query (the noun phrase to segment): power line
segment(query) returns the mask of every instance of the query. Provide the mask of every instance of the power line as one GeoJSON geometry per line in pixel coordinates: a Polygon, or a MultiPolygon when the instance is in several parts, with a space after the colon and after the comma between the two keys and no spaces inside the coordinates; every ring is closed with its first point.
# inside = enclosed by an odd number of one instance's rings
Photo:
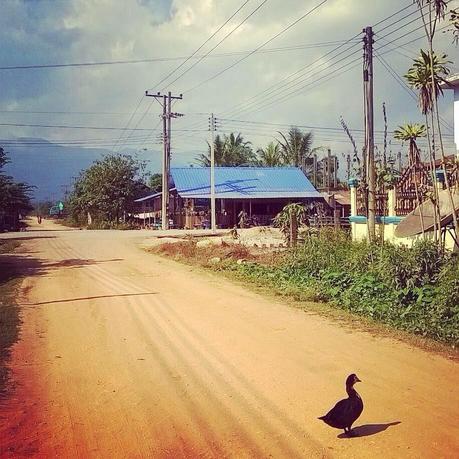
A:
{"type": "MultiPolygon", "coordinates": [[[[248,54],[252,52],[251,50],[243,50],[239,51],[235,51],[222,53],[195,55],[193,57],[185,56],[149,58],[134,60],[104,61],[97,61],[89,63],[49,64],[38,64],[28,65],[8,66],[0,67],[0,70],[15,70],[65,68],[74,67],[96,66],[134,64],[161,62],[170,62],[187,59],[189,60],[196,59],[219,58],[230,57],[248,54]]],[[[307,43],[281,47],[263,49],[256,52],[257,54],[278,53],[289,51],[293,51],[317,48],[331,46],[341,43],[340,39],[339,40],[329,41],[313,43],[307,43]]]]}
{"type": "MultiPolygon", "coordinates": [[[[206,56],[208,55],[239,27],[261,7],[268,0],[264,0],[262,4],[261,4],[235,28],[228,34],[215,46],[208,52],[204,55],[206,56]]],[[[219,29],[206,40],[204,42],[195,52],[190,55],[190,58],[194,56],[210,39],[214,37],[219,30],[221,30],[228,21],[244,7],[247,1],[242,4],[240,8],[228,19],[225,22],[219,29]]],[[[150,110],[153,103],[153,99],[147,107],[147,108],[142,116],[138,121],[135,126],[136,129],[142,120],[143,120],[150,110]]],[[[181,76],[199,63],[203,59],[200,59],[196,62],[172,82],[172,83],[178,80],[181,76]]],[[[183,65],[188,59],[180,65],[172,72],[158,83],[157,86],[162,83],[171,75],[183,65]]],[[[161,119],[155,127],[153,131],[150,132],[153,134],[161,123],[161,119]]],[[[126,138],[129,139],[130,135],[126,138]]]]}
{"type": "MultiPolygon", "coordinates": [[[[256,95],[251,97],[244,102],[237,105],[230,111],[227,110],[223,113],[229,113],[234,112],[236,108],[246,105],[250,101],[259,97],[267,93],[265,92],[271,93],[275,91],[276,86],[286,86],[292,82],[281,85],[285,81],[296,75],[301,74],[302,70],[308,69],[310,73],[313,66],[322,60],[326,57],[334,53],[360,35],[360,33],[358,33],[339,46],[322,56],[318,59],[313,62],[306,65],[302,67],[298,70],[292,74],[282,79],[281,82],[277,83],[262,91],[256,95]]],[[[388,17],[378,22],[376,25],[378,25],[393,17],[401,12],[406,10],[406,8],[402,8],[388,17]]],[[[301,77],[301,75],[296,77],[293,81],[294,81],[301,77]]],[[[330,62],[331,58],[327,61],[330,62]]],[[[253,101],[252,103],[249,105],[253,105],[253,101]]],[[[393,25],[394,23],[390,24],[393,25]]]]}
{"type": "MultiPolygon", "coordinates": [[[[285,89],[278,94],[270,97],[277,97],[277,98],[267,103],[262,100],[256,103],[246,114],[251,112],[263,110],[277,103],[284,103],[299,92],[302,91],[308,87],[314,87],[327,81],[340,75],[336,72],[342,70],[341,74],[346,72],[359,65],[360,58],[357,58],[352,61],[348,62],[337,69],[333,69],[334,73],[331,75],[325,75],[315,80],[280,97],[281,93],[285,92],[285,89]]],[[[424,27],[420,26],[394,39],[391,43],[397,41],[424,27]]],[[[312,75],[308,78],[302,80],[294,85],[294,87],[310,78],[318,75],[321,71],[312,75]]],[[[326,70],[330,72],[330,68],[346,58],[342,58],[329,66],[326,70]]],[[[415,39],[405,43],[405,45],[424,37],[420,36],[415,39]]],[[[404,27],[414,21],[411,21],[403,26],[404,27]]],[[[384,48],[384,45],[378,49],[384,48]]],[[[349,55],[345,57],[351,57],[349,55]]],[[[245,109],[241,111],[246,111],[245,109]]]]}
{"type": "Polygon", "coordinates": [[[276,34],[270,38],[247,55],[238,60],[232,64],[203,81],[184,92],[186,93],[190,92],[212,80],[216,78],[237,65],[241,62],[248,58],[256,52],[265,46],[269,43],[274,40],[304,19],[315,11],[329,0],[322,0],[322,1],[286,27],[276,34]]]}
{"type": "Polygon", "coordinates": [[[264,0],[247,16],[236,26],[229,32],[213,47],[201,58],[175,78],[169,85],[173,84],[197,65],[206,57],[216,49],[222,43],[238,29],[264,5],[268,0],[264,0]]]}
{"type": "MultiPolygon", "coordinates": [[[[189,56],[180,64],[175,68],[167,75],[158,82],[155,86],[158,87],[179,69],[197,54],[197,52],[201,50],[213,37],[217,35],[220,31],[250,0],[245,0],[241,5],[214,33],[209,37],[189,56]]],[[[210,54],[209,52],[197,61],[195,65],[210,54]]],[[[194,66],[190,67],[191,68],[194,66]]]]}
{"type": "MultiPolygon", "coordinates": [[[[35,124],[13,123],[0,123],[0,126],[5,126],[28,127],[45,128],[68,129],[77,129],[100,130],[122,130],[125,128],[119,127],[107,127],[93,126],[71,125],[61,125],[39,124],[35,124]]],[[[151,128],[135,128],[134,131],[151,131],[151,128]]],[[[188,131],[193,132],[203,130],[183,129],[181,131],[188,131]]]]}

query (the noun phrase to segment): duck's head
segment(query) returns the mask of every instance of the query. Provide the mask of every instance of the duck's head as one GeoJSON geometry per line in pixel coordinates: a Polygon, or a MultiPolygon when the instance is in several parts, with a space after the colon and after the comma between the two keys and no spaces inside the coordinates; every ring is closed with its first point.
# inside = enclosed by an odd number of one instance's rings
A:
{"type": "Polygon", "coordinates": [[[357,375],[353,373],[348,376],[346,380],[346,385],[347,387],[351,387],[355,385],[354,384],[361,381],[357,376],[357,375]]]}

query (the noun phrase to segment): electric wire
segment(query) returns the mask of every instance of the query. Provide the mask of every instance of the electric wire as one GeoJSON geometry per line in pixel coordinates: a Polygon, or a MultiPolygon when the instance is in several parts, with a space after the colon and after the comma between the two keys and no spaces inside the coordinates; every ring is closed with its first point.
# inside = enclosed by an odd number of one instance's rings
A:
{"type": "Polygon", "coordinates": [[[260,45],[248,54],[220,71],[189,89],[184,92],[188,93],[196,89],[218,77],[229,70],[233,68],[240,63],[247,59],[252,55],[265,46],[269,43],[276,39],[318,9],[329,0],[323,0],[318,4],[313,7],[313,8],[309,10],[299,18],[280,31],[276,34],[260,45]]]}

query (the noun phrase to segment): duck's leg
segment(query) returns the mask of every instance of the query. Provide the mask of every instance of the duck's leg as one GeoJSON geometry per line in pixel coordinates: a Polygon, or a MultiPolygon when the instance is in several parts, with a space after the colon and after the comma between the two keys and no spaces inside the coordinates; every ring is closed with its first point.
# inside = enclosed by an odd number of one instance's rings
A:
{"type": "Polygon", "coordinates": [[[353,437],[357,436],[353,430],[352,431],[351,427],[348,427],[347,430],[347,434],[349,437],[353,437]]]}

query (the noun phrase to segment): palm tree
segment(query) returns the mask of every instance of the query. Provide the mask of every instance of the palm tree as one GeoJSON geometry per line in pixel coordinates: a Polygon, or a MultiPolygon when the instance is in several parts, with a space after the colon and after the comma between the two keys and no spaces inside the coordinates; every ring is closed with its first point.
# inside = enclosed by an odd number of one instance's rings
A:
{"type": "Polygon", "coordinates": [[[232,132],[229,136],[225,135],[225,153],[224,157],[225,165],[232,166],[243,166],[252,165],[256,163],[256,156],[253,151],[251,147],[251,143],[249,141],[245,141],[243,137],[240,133],[236,136],[232,132]]]}
{"type": "Polygon", "coordinates": [[[418,102],[421,112],[425,115],[432,112],[434,108],[435,99],[439,94],[443,94],[440,84],[449,73],[449,69],[445,66],[449,61],[445,61],[446,55],[439,57],[434,53],[432,57],[426,52],[421,49],[420,56],[414,59],[414,63],[405,76],[410,86],[419,91],[418,102]],[[432,72],[435,76],[432,82],[432,72]]]}
{"type": "Polygon", "coordinates": [[[426,136],[426,125],[416,123],[412,124],[408,123],[397,128],[394,132],[394,138],[403,141],[409,142],[409,159],[410,165],[420,162],[420,158],[419,149],[416,142],[418,138],[426,136]]]}
{"type": "Polygon", "coordinates": [[[258,161],[260,166],[273,167],[278,167],[283,165],[279,143],[270,142],[265,148],[260,148],[257,152],[259,160],[258,161]]]}
{"type": "MultiPolygon", "coordinates": [[[[256,163],[256,156],[253,152],[249,142],[244,140],[240,133],[235,136],[233,132],[229,135],[224,135],[222,139],[220,135],[215,136],[214,144],[215,164],[217,166],[246,166],[256,163]]],[[[197,163],[208,168],[210,165],[210,146],[208,143],[208,154],[199,154],[196,158],[197,163]]]]}
{"type": "MultiPolygon", "coordinates": [[[[448,1],[444,0],[415,0],[422,20],[428,44],[428,53],[430,64],[431,92],[431,117],[432,121],[431,128],[432,147],[430,149],[429,129],[427,132],[429,147],[433,161],[432,167],[434,170],[435,160],[435,129],[437,129],[442,159],[442,163],[445,180],[445,184],[448,191],[449,200],[453,210],[452,214],[454,226],[454,233],[453,238],[459,248],[459,229],[458,216],[454,206],[452,191],[449,184],[449,180],[446,168],[446,160],[441,132],[440,119],[438,108],[438,95],[442,93],[441,88],[437,87],[438,77],[442,77],[436,72],[435,61],[435,54],[433,50],[433,43],[438,23],[445,18],[447,9],[448,1]]],[[[451,16],[454,25],[455,16],[454,12],[451,16]]],[[[445,70],[444,75],[450,72],[445,66],[445,70]]],[[[439,194],[434,190],[436,197],[439,194]]],[[[436,178],[434,175],[434,181],[436,184],[436,178]]],[[[440,227],[440,222],[437,226],[440,227]]]]}
{"type": "MultiPolygon", "coordinates": [[[[224,160],[225,142],[218,134],[214,140],[214,145],[215,165],[217,166],[222,165],[224,160]]],[[[208,145],[208,153],[206,154],[201,153],[195,158],[196,162],[202,166],[206,167],[210,167],[211,163],[210,158],[211,155],[209,142],[208,145]]]]}
{"type": "MultiPolygon", "coordinates": [[[[438,95],[444,94],[440,85],[449,73],[449,69],[445,66],[449,61],[445,61],[446,55],[439,57],[432,51],[428,53],[422,50],[420,56],[415,59],[413,65],[405,76],[408,82],[411,86],[419,91],[419,106],[422,112],[426,117],[428,123],[428,114],[430,114],[431,121],[430,125],[432,132],[427,129],[428,144],[431,164],[433,174],[434,186],[435,205],[437,217],[436,227],[440,232],[440,221],[438,196],[438,192],[436,184],[435,165],[435,127],[437,128],[440,144],[440,148],[445,182],[451,206],[453,210],[454,235],[453,238],[457,244],[457,237],[459,234],[459,224],[457,214],[454,207],[454,200],[447,173],[446,166],[446,157],[444,151],[439,120],[438,113],[438,95]]],[[[435,231],[435,237],[437,237],[437,231],[435,231]]]]}
{"type": "Polygon", "coordinates": [[[303,133],[298,127],[292,127],[286,135],[280,132],[279,133],[283,139],[278,141],[280,145],[283,162],[288,165],[299,167],[303,165],[306,158],[310,156],[313,137],[312,132],[303,133]]]}
{"type": "MultiPolygon", "coordinates": [[[[416,123],[412,124],[409,123],[400,127],[394,131],[394,138],[400,140],[409,142],[409,166],[415,166],[421,162],[419,150],[416,141],[418,138],[426,136],[426,125],[416,123]]],[[[416,173],[414,181],[417,205],[419,207],[421,203],[416,173]]],[[[422,232],[423,236],[425,234],[424,227],[424,220],[422,210],[420,206],[420,220],[422,232]]]]}

